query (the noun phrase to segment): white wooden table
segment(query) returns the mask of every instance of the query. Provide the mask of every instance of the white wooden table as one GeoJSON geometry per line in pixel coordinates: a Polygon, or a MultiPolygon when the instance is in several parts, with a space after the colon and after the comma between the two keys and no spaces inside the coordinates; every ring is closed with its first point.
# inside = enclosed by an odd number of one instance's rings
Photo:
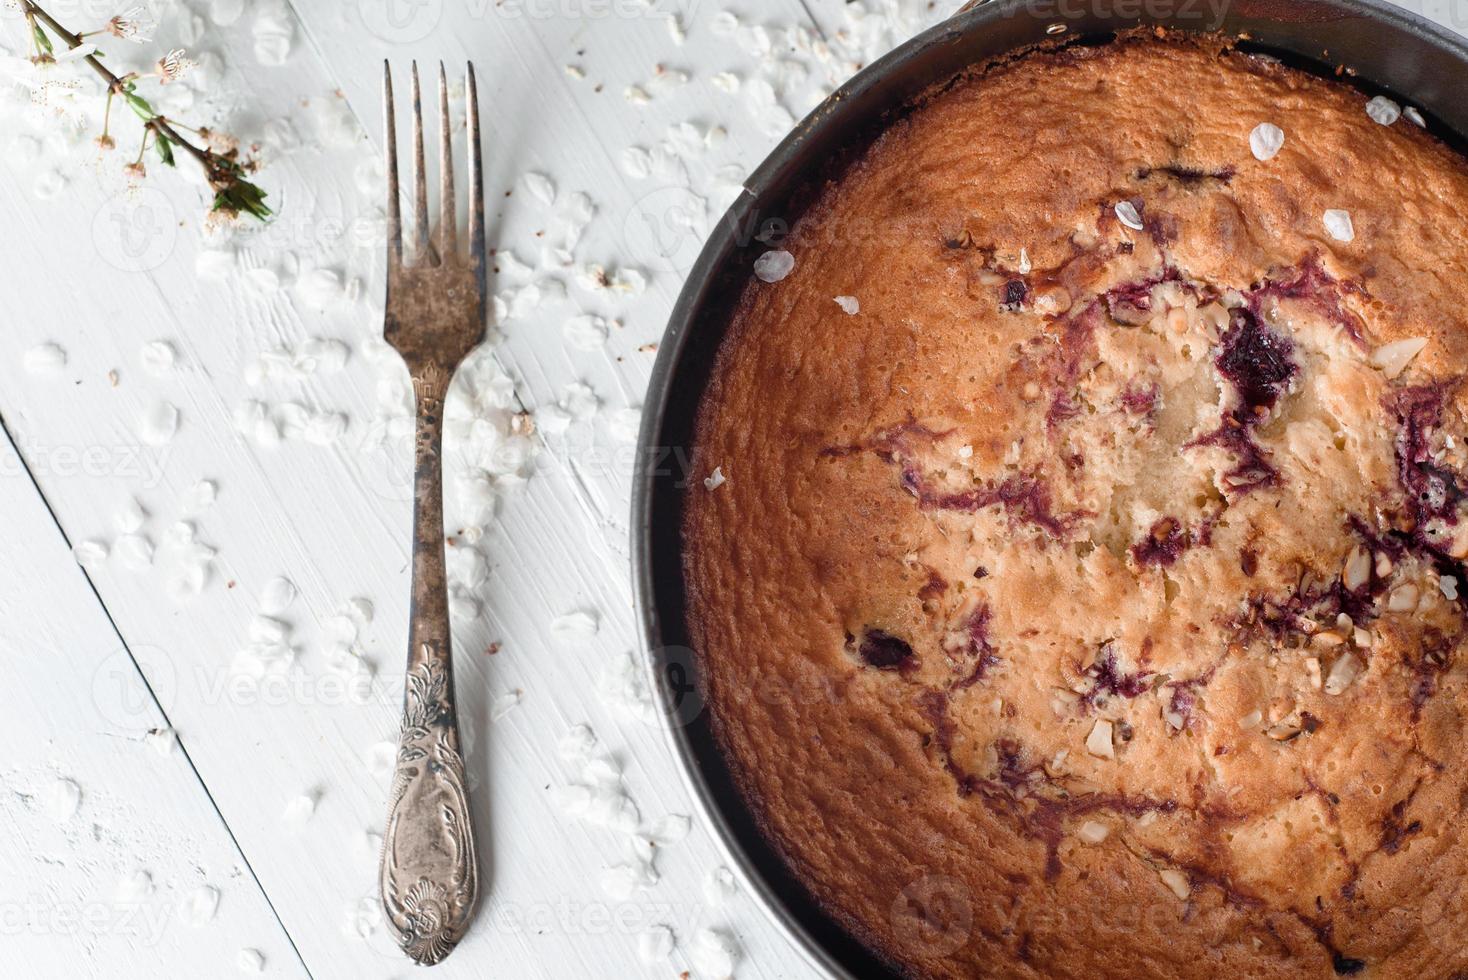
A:
{"type": "MultiPolygon", "coordinates": [[[[855,67],[958,4],[912,0],[422,0],[195,0],[166,4],[156,42],[133,59],[182,43],[208,55],[188,113],[262,143],[263,183],[280,215],[269,227],[227,239],[201,229],[202,190],[184,174],[153,174],[140,192],[123,190],[118,164],[7,107],[0,117],[0,512],[0,828],[0,975],[8,977],[216,977],[251,968],[254,950],[268,976],[403,977],[411,968],[388,939],[376,900],[376,846],[401,695],[408,584],[409,445],[401,436],[402,370],[373,352],[381,323],[380,65],[476,63],[483,100],[493,245],[511,252],[493,286],[507,305],[480,370],[503,365],[515,398],[485,407],[480,425],[502,435],[519,404],[535,413],[537,434],[501,448],[536,451],[531,463],[467,458],[487,444],[462,426],[449,438],[450,479],[488,468],[501,500],[486,512],[450,489],[458,680],[487,889],[478,923],[438,977],[711,977],[691,949],[700,930],[714,928],[738,942],[741,978],[817,975],[750,896],[707,887],[722,858],[706,827],[657,849],[657,880],[618,884],[636,840],[570,812],[567,788],[588,774],[558,747],[573,725],[588,724],[619,767],[645,834],[665,816],[695,813],[659,725],[643,717],[626,669],[639,652],[628,572],[629,437],[663,326],[700,237],[677,222],[691,204],[710,221],[791,123],[855,67]],[[287,626],[296,657],[257,678],[241,656],[281,575],[300,593],[275,619],[287,626]],[[258,423],[236,424],[252,402],[270,413],[345,415],[339,438],[262,440],[258,423]],[[314,338],[337,338],[351,349],[341,370],[257,370],[261,355],[314,338]],[[351,647],[374,674],[343,674],[341,607],[358,596],[376,610],[351,647]],[[670,959],[647,963],[638,940],[662,923],[679,941],[670,959]],[[645,290],[592,290],[578,284],[590,263],[619,275],[645,290]],[[179,409],[178,433],[160,444],[149,416],[163,402],[179,409]],[[199,542],[216,551],[195,595],[185,557],[199,542]],[[553,254],[588,203],[595,210],[567,260],[553,254]],[[88,540],[106,544],[111,557],[82,569],[70,550],[88,540]],[[576,610],[596,614],[595,635],[552,625],[576,610]],[[176,366],[162,371],[144,348],[161,339],[178,352],[176,366]],[[65,350],[65,365],[45,367],[44,343],[65,350]],[[196,498],[201,479],[218,485],[211,507],[196,498]],[[157,546],[146,563],[134,534],[157,546]]],[[[74,29],[90,29],[114,11],[91,0],[59,0],[51,11],[74,29]]],[[[0,36],[12,52],[22,43],[17,17],[2,13],[0,36]]],[[[1451,25],[1458,8],[1444,3],[1425,12],[1451,25]]],[[[123,154],[137,137],[117,126],[123,154]]]]}

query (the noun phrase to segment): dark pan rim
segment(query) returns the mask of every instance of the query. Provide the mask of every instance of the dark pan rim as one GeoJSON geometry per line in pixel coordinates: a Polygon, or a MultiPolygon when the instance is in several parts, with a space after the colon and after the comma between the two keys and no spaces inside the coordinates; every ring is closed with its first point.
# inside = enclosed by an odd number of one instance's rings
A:
{"type": "Polygon", "coordinates": [[[764,216],[797,216],[812,179],[828,175],[865,146],[895,111],[932,85],[968,69],[1063,36],[1084,43],[1135,27],[1155,25],[1193,33],[1203,29],[1242,39],[1240,45],[1374,92],[1388,93],[1425,111],[1432,133],[1463,152],[1468,131],[1468,42],[1444,28],[1382,0],[1232,0],[1215,23],[1200,23],[1199,11],[1210,13],[1209,0],[991,0],[970,7],[903,44],[844,83],[805,118],[747,178],[743,191],[714,229],[689,272],[660,345],[645,401],[633,484],[631,525],[634,592],[657,700],[687,783],[727,860],[796,946],[829,975],[850,980],[899,975],[822,910],[765,840],[731,778],[703,707],[695,654],[688,648],[681,541],[683,492],[692,478],[693,420],[753,254],[762,248],[751,232],[764,216]],[[1118,17],[1117,9],[1140,8],[1136,17],[1118,17]]]}

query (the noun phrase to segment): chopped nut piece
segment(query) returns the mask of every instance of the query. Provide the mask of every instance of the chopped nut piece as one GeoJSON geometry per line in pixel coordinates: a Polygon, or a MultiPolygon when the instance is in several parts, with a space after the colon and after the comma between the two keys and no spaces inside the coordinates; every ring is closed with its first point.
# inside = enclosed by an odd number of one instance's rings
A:
{"type": "Polygon", "coordinates": [[[1451,557],[1458,559],[1468,558],[1468,521],[1461,520],[1453,527],[1448,545],[1448,551],[1451,557]]]}
{"type": "Polygon", "coordinates": [[[1346,589],[1354,592],[1368,584],[1370,579],[1372,564],[1370,553],[1358,544],[1348,555],[1343,566],[1342,577],[1342,583],[1346,589]]]}
{"type": "Polygon", "coordinates": [[[1388,379],[1395,379],[1426,346],[1428,342],[1426,338],[1408,338],[1383,345],[1375,349],[1370,356],[1370,361],[1374,367],[1379,368],[1388,379]]]}
{"type": "Polygon", "coordinates": [[[1320,661],[1317,657],[1310,657],[1304,661],[1311,687],[1316,690],[1320,690],[1322,686],[1322,673],[1320,661]]]}
{"type": "Polygon", "coordinates": [[[1456,601],[1458,598],[1458,580],[1453,576],[1444,575],[1439,577],[1439,587],[1444,597],[1450,601],[1456,601]]]}
{"type": "Polygon", "coordinates": [[[1326,630],[1316,633],[1311,639],[1312,645],[1320,647],[1332,647],[1341,645],[1344,641],[1344,637],[1339,633],[1332,630],[1326,630]]]}
{"type": "Polygon", "coordinates": [[[1376,555],[1375,570],[1378,577],[1384,578],[1392,572],[1394,565],[1390,558],[1384,552],[1376,555]]]}
{"type": "Polygon", "coordinates": [[[1159,876],[1164,884],[1180,899],[1187,899],[1191,890],[1189,879],[1183,872],[1171,868],[1160,870],[1159,876]]]}
{"type": "Polygon", "coordinates": [[[1097,721],[1088,736],[1086,742],[1087,751],[1094,756],[1109,759],[1114,758],[1114,750],[1112,738],[1112,722],[1103,719],[1097,721]]]}
{"type": "Polygon", "coordinates": [[[1022,390],[1022,397],[1027,401],[1034,401],[1040,396],[1041,390],[1038,384],[1033,381],[1027,381],[1022,390]]]}
{"type": "Polygon", "coordinates": [[[1325,693],[1332,696],[1341,694],[1352,682],[1360,671],[1361,664],[1353,654],[1347,653],[1337,659],[1332,666],[1324,684],[1325,693]]]}
{"type": "Polygon", "coordinates": [[[1097,821],[1087,820],[1080,826],[1077,836],[1084,842],[1090,844],[1098,844],[1105,840],[1109,834],[1109,827],[1097,821]]]}
{"type": "Polygon", "coordinates": [[[1300,724],[1292,717],[1282,720],[1270,726],[1264,733],[1271,739],[1282,742],[1289,741],[1300,735],[1302,731],[1300,724]]]}
{"type": "Polygon", "coordinates": [[[1388,598],[1387,607],[1390,612],[1405,612],[1414,610],[1417,606],[1419,599],[1419,590],[1414,584],[1404,584],[1392,591],[1388,598]]]}
{"type": "Polygon", "coordinates": [[[1033,300],[1034,309],[1040,314],[1049,315],[1059,315],[1069,310],[1072,304],[1072,299],[1067,289],[1058,285],[1052,285],[1039,289],[1036,293],[1033,300]]]}
{"type": "Polygon", "coordinates": [[[1262,723],[1263,719],[1262,713],[1257,709],[1239,719],[1238,723],[1241,728],[1248,729],[1252,729],[1256,728],[1262,723]]]}

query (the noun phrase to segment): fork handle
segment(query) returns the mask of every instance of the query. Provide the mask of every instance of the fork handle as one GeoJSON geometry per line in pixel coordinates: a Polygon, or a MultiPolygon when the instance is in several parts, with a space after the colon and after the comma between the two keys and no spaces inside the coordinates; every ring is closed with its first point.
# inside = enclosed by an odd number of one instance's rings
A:
{"type": "Polygon", "coordinates": [[[443,422],[442,413],[449,377],[447,370],[431,365],[414,372],[413,383],[417,405],[414,529],[411,615],[402,726],[381,856],[380,887],[386,917],[403,951],[421,965],[437,964],[453,950],[468,928],[479,895],[475,841],[457,725],[445,567],[441,450],[443,422]]]}

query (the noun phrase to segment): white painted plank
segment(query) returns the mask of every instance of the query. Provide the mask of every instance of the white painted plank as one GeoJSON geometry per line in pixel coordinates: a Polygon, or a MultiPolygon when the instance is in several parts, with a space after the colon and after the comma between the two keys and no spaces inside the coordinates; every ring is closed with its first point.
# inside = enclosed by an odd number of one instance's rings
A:
{"type": "Polygon", "coordinates": [[[0,730],[7,757],[0,765],[0,819],[10,842],[0,852],[0,971],[8,976],[112,978],[217,975],[234,970],[241,946],[259,951],[270,977],[304,976],[300,962],[184,754],[192,733],[185,727],[170,746],[166,721],[138,673],[133,657],[153,666],[160,680],[169,672],[165,652],[149,647],[124,648],[9,443],[0,433],[0,550],[7,558],[0,566],[0,690],[7,692],[0,730]],[[203,889],[218,890],[217,913],[196,923],[189,911],[203,889]]]}

